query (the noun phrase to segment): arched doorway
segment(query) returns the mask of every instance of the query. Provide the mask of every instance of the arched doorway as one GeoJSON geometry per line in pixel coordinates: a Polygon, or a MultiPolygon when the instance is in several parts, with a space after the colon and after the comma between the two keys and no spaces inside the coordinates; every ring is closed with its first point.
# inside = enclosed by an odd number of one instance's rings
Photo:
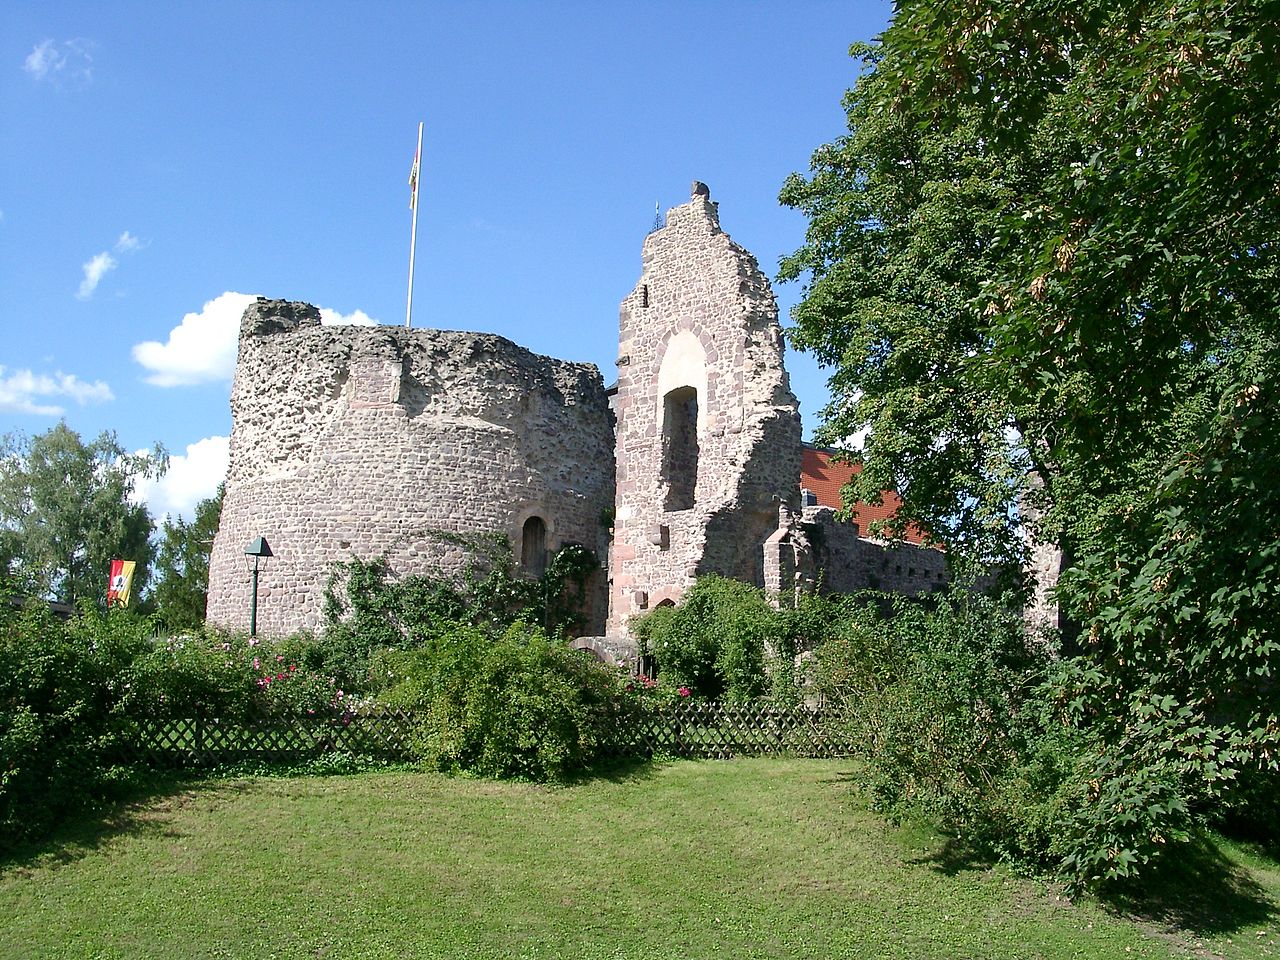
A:
{"type": "Polygon", "coordinates": [[[545,573],[547,561],[547,526],[543,519],[535,515],[530,517],[525,521],[522,531],[520,570],[523,575],[532,578],[540,577],[545,573]]]}

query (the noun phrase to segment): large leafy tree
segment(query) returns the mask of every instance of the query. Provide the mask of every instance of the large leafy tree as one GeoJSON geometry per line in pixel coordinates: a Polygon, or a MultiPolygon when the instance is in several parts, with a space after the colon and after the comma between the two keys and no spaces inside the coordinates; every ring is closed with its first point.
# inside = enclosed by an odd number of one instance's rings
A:
{"type": "Polygon", "coordinates": [[[164,519],[156,562],[157,579],[151,599],[164,623],[170,630],[177,631],[197,628],[204,622],[207,599],[210,550],[219,525],[225,486],[220,485],[214,497],[202,500],[196,506],[193,519],[189,522],[180,517],[164,519]]]}
{"type": "Polygon", "coordinates": [[[73,604],[84,598],[104,598],[112,558],[135,560],[134,593],[139,595],[145,587],[153,551],[151,541],[152,521],[145,505],[130,499],[139,478],[160,476],[168,462],[159,446],[151,454],[130,454],[121,447],[114,434],[106,431],[88,445],[63,422],[34,438],[12,433],[0,440],[0,559],[5,561],[3,576],[18,591],[73,604]]]}
{"type": "MultiPolygon", "coordinates": [[[[1076,831],[1141,859],[1152,847],[1105,817],[1111,786],[1170,808],[1211,798],[1244,771],[1275,764],[1279,727],[1274,683],[1280,603],[1280,452],[1275,441],[1280,383],[1280,297],[1275,246],[1280,238],[1280,63],[1276,0],[1236,0],[990,4],[965,0],[902,2],[879,44],[858,50],[865,68],[845,100],[850,132],[814,154],[810,175],[789,178],[781,198],[810,218],[806,244],[782,263],[781,278],[807,282],[791,339],[834,368],[826,435],[832,441],[870,427],[857,496],[896,484],[904,500],[903,514],[977,559],[1019,559],[1027,498],[1038,505],[1037,534],[1062,544],[1071,565],[1058,594],[1085,631],[1073,721],[1094,732],[1097,752],[1128,744],[1125,763],[1082,762],[1115,775],[1072,802],[1094,820],[1076,831]]],[[[1108,875],[1117,862],[1088,862],[1075,850],[1081,875],[1108,875]]]]}

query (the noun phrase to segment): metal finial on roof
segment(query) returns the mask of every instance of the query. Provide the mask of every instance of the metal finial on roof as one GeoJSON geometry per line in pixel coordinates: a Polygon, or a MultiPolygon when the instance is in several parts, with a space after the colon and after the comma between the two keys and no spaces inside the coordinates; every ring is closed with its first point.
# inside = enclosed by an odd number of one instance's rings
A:
{"type": "Polygon", "coordinates": [[[660,211],[660,205],[658,201],[655,201],[655,210],[653,223],[650,232],[651,233],[661,229],[666,225],[660,211]]]}

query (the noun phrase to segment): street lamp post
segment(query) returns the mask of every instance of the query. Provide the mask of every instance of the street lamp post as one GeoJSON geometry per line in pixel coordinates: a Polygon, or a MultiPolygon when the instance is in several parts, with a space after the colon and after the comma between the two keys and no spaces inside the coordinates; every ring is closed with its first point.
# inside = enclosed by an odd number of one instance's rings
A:
{"type": "Polygon", "coordinates": [[[258,591],[260,568],[265,567],[267,559],[273,556],[271,549],[265,538],[259,536],[249,543],[245,550],[247,566],[251,574],[252,581],[250,615],[250,637],[256,637],[258,591]]]}

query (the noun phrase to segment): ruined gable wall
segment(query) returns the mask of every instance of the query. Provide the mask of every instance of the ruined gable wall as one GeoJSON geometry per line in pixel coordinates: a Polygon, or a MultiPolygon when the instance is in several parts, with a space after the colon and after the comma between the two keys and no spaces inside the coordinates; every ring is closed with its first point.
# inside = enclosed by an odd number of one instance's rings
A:
{"type": "Polygon", "coordinates": [[[542,358],[496,335],[386,327],[322,327],[315,307],[281,301],[258,301],[244,313],[232,402],[231,454],[222,518],[211,559],[208,617],[211,622],[240,627],[247,625],[250,587],[242,549],[254,536],[265,536],[275,553],[259,582],[259,629],[272,634],[319,626],[324,588],[333,562],[388,554],[393,570],[404,573],[459,569],[466,561],[461,551],[421,534],[426,529],[504,533],[519,552],[523,522],[537,514],[547,523],[547,547],[578,541],[603,557],[608,545],[600,518],[613,499],[612,427],[602,381],[595,366],[542,358]]]}
{"type": "Polygon", "coordinates": [[[617,416],[617,488],[614,541],[611,557],[610,634],[624,634],[627,620],[666,599],[678,599],[698,575],[716,573],[764,585],[764,544],[778,529],[779,503],[797,506],[801,425],[783,364],[783,348],[775,298],[755,259],[720,230],[717,209],[704,185],[695,183],[691,202],[669,211],[665,226],[650,234],[644,243],[641,279],[621,305],[617,416]],[[664,398],[677,387],[697,390],[697,472],[691,506],[670,509],[672,477],[664,478],[664,398]]]}

